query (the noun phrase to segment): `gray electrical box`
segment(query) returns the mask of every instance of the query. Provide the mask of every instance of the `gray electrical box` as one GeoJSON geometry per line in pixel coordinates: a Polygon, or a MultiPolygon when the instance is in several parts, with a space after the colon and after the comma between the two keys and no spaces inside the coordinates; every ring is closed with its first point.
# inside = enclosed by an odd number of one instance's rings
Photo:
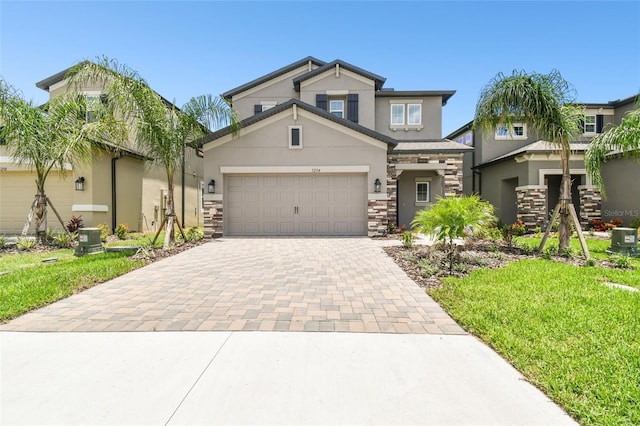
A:
{"type": "Polygon", "coordinates": [[[638,250],[637,242],[638,230],[634,228],[628,228],[618,227],[611,230],[611,245],[607,251],[610,253],[616,253],[630,255],[639,255],[638,250]]]}
{"type": "Polygon", "coordinates": [[[99,228],[80,228],[78,231],[78,245],[75,251],[75,256],[83,256],[87,254],[95,254],[104,252],[101,240],[101,232],[99,228]]]}

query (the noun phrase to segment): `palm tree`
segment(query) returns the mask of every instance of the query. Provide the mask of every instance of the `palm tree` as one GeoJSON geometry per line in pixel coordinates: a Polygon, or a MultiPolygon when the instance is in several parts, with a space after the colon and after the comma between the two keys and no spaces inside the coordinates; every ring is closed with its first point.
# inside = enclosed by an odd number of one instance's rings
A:
{"type": "Polygon", "coordinates": [[[72,87],[79,88],[89,84],[98,86],[106,96],[109,103],[113,105],[132,126],[135,143],[138,150],[165,169],[167,181],[166,228],[163,248],[168,248],[175,242],[174,229],[176,213],[174,199],[175,175],[182,165],[185,147],[189,145],[195,148],[197,141],[209,131],[209,127],[219,127],[230,123],[236,133],[239,126],[237,116],[227,103],[219,98],[207,94],[193,98],[181,110],[151,89],[138,73],[127,66],[106,58],[101,58],[95,62],[85,61],[72,68],[68,74],[72,87]]]}
{"type": "Polygon", "coordinates": [[[493,205],[480,199],[479,195],[463,196],[457,197],[440,198],[432,207],[418,211],[411,225],[415,231],[430,235],[444,244],[449,262],[449,273],[452,274],[455,255],[455,239],[464,238],[495,222],[494,210],[493,205]]]}
{"type": "MultiPolygon", "coordinates": [[[[562,176],[558,209],[560,215],[559,236],[559,250],[569,249],[572,216],[571,209],[571,177],[569,165],[571,150],[569,141],[580,132],[580,121],[583,116],[582,108],[574,103],[574,89],[561,75],[558,71],[554,70],[548,74],[528,73],[521,71],[513,71],[512,75],[497,74],[482,90],[476,108],[474,128],[479,128],[485,133],[493,133],[498,126],[504,126],[508,128],[516,122],[523,122],[536,131],[541,138],[557,146],[560,153],[562,168],[562,176]]],[[[587,257],[586,245],[582,245],[587,257]]],[[[580,236],[581,227],[576,226],[580,236]]],[[[543,238],[541,249],[547,239],[543,238]]]]}
{"type": "Polygon", "coordinates": [[[620,125],[598,135],[592,140],[590,145],[585,154],[585,161],[587,172],[591,177],[594,184],[598,186],[602,194],[606,195],[603,181],[601,173],[601,167],[611,153],[621,154],[624,157],[640,160],[640,95],[637,100],[637,106],[635,110],[629,111],[622,120],[620,125]]]}
{"type": "Polygon", "coordinates": [[[6,141],[8,154],[19,164],[31,167],[36,173],[36,190],[35,211],[37,240],[43,244],[46,240],[47,218],[47,204],[49,200],[45,190],[47,178],[53,170],[58,170],[64,176],[65,164],[78,165],[89,160],[92,156],[94,143],[108,141],[115,144],[126,138],[125,126],[97,104],[88,105],[86,97],[75,94],[67,94],[59,96],[40,106],[36,106],[30,101],[26,101],[20,92],[4,80],[0,78],[0,109],[1,137],[6,141]],[[94,119],[87,121],[87,108],[96,113],[94,119]]]}

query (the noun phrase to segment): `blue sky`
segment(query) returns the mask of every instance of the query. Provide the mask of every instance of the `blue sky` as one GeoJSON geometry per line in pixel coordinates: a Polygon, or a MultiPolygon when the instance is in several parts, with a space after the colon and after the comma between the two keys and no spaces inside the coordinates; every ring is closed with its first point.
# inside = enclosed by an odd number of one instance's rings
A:
{"type": "Polygon", "coordinates": [[[47,93],[35,87],[35,83],[82,60],[104,55],[126,64],[140,73],[157,92],[181,105],[191,97],[206,93],[219,94],[306,56],[312,56],[325,61],[340,59],[387,78],[385,86],[399,90],[458,90],[443,111],[443,137],[472,119],[480,89],[499,72],[510,73],[514,68],[544,73],[556,68],[576,89],[580,102],[606,102],[640,93],[640,1],[471,2],[303,1],[235,1],[0,1],[0,75],[36,102],[47,101],[47,93]]]}

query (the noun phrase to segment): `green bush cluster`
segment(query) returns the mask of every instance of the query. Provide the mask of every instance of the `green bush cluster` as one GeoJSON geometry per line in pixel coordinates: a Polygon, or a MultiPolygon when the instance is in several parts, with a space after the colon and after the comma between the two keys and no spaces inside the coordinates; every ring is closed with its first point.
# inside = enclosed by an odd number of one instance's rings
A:
{"type": "Polygon", "coordinates": [[[124,224],[118,224],[114,230],[114,231],[118,239],[123,240],[125,240],[129,231],[128,225],[124,224]]]}

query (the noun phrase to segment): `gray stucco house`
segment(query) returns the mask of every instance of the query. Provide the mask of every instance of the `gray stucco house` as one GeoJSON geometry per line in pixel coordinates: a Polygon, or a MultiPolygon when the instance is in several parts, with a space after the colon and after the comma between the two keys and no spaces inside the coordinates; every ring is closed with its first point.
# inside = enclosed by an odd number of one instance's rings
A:
{"type": "MultiPolygon", "coordinates": [[[[464,154],[464,193],[477,193],[496,207],[496,216],[507,225],[521,219],[529,230],[544,226],[558,201],[561,176],[560,156],[555,146],[538,138],[535,132],[527,128],[526,124],[515,123],[512,129],[500,128],[488,135],[472,129],[473,122],[469,122],[446,137],[459,144],[473,147],[473,151],[464,154]]],[[[637,184],[640,174],[640,165],[627,160],[613,158],[602,168],[607,198],[603,200],[599,190],[591,183],[584,166],[584,154],[592,139],[612,125],[619,124],[626,113],[634,108],[638,94],[627,98],[600,104],[596,103],[585,104],[585,117],[582,135],[571,143],[572,153],[570,164],[572,179],[572,200],[584,228],[588,229],[592,219],[610,220],[619,217],[627,224],[638,215],[640,208],[640,188],[637,184]]]]}
{"type": "Polygon", "coordinates": [[[205,181],[212,184],[204,194],[205,230],[208,236],[277,235],[385,235],[390,224],[409,226],[415,212],[430,205],[437,197],[462,194],[463,154],[473,148],[442,138],[442,108],[456,91],[443,90],[439,91],[423,90],[399,91],[384,88],[385,78],[340,60],[325,62],[312,57],[307,57],[228,91],[222,95],[240,115],[241,129],[238,135],[232,135],[230,128],[224,128],[206,137],[203,144],[205,181]]]}

